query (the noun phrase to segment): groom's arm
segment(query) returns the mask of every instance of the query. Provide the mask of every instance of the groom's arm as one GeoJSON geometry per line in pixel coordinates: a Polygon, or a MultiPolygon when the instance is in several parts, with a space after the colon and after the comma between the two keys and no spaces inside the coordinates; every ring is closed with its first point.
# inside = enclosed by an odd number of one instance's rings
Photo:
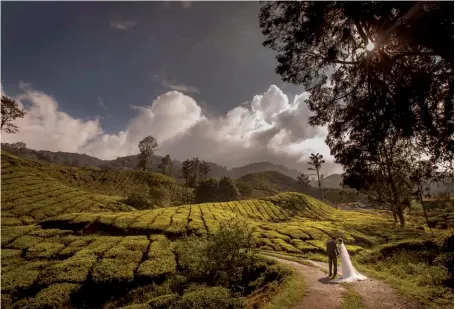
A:
{"type": "Polygon", "coordinates": [[[336,255],[339,256],[340,254],[338,248],[338,246],[335,246],[336,255]]]}

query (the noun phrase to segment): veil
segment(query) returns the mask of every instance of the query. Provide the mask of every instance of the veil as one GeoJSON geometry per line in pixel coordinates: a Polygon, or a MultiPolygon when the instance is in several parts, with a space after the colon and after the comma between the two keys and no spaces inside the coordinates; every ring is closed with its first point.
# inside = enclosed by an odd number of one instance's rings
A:
{"type": "Polygon", "coordinates": [[[367,277],[361,274],[356,270],[352,264],[352,262],[349,254],[343,242],[339,245],[339,249],[342,269],[342,278],[336,279],[331,280],[330,282],[336,283],[347,282],[351,282],[365,280],[367,279],[367,277]]]}

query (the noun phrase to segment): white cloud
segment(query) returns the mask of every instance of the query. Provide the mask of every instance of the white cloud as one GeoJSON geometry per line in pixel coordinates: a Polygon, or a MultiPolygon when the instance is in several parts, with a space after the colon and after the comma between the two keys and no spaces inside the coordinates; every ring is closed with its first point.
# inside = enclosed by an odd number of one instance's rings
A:
{"type": "Polygon", "coordinates": [[[124,130],[115,134],[106,134],[102,130],[98,119],[86,121],[79,120],[59,111],[57,102],[50,96],[38,91],[24,88],[24,93],[16,98],[22,103],[29,101],[32,105],[26,105],[27,114],[25,118],[16,120],[20,130],[18,134],[3,135],[3,142],[24,141],[29,148],[58,151],[64,151],[84,153],[105,159],[113,159],[117,157],[138,153],[137,144],[144,136],[151,135],[158,140],[160,148],[159,154],[169,154],[174,158],[180,160],[196,156],[229,167],[233,167],[260,161],[267,161],[306,171],[308,158],[311,152],[318,152],[323,154],[327,162],[323,171],[326,174],[342,171],[340,166],[334,164],[328,146],[323,142],[327,132],[326,128],[316,128],[308,125],[309,110],[305,104],[306,93],[296,96],[292,101],[277,87],[272,85],[265,93],[255,96],[249,104],[244,103],[221,117],[211,117],[205,116],[199,104],[192,98],[180,92],[170,91],[160,96],[149,106],[130,106],[139,113],[129,122],[124,130]]]}
{"type": "Polygon", "coordinates": [[[189,94],[200,94],[199,90],[195,87],[177,83],[171,81],[162,76],[158,75],[154,75],[153,77],[152,75],[152,80],[158,83],[164,87],[167,88],[181,92],[189,94]]]}
{"type": "Polygon", "coordinates": [[[32,148],[58,151],[79,152],[80,146],[87,143],[93,138],[102,134],[98,119],[86,121],[76,119],[58,110],[58,105],[54,98],[41,92],[33,90],[29,87],[20,87],[25,92],[14,99],[19,101],[20,108],[24,108],[27,112],[24,118],[20,118],[15,121],[20,129],[18,134],[2,134],[2,142],[23,141],[32,148]],[[23,103],[30,103],[26,105],[23,103]]]}
{"type": "Polygon", "coordinates": [[[114,19],[109,22],[111,27],[114,29],[118,30],[125,31],[134,27],[138,24],[138,21],[136,20],[124,20],[114,19]]]}

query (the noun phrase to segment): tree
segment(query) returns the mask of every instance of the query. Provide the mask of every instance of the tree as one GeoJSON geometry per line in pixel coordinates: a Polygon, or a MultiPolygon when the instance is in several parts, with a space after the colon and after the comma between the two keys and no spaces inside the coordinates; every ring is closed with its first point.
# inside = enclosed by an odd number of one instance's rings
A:
{"type": "Polygon", "coordinates": [[[18,132],[18,127],[12,122],[18,118],[22,118],[26,115],[25,111],[20,109],[18,103],[10,98],[6,96],[2,95],[1,100],[1,131],[4,131],[6,133],[13,134],[18,132]]]}
{"type": "Polygon", "coordinates": [[[217,179],[213,178],[208,178],[210,179],[205,179],[200,181],[197,187],[194,192],[195,196],[195,202],[197,203],[214,202],[218,202],[219,200],[219,183],[217,179]]]}
{"type": "Polygon", "coordinates": [[[307,169],[316,171],[317,178],[318,182],[318,186],[320,190],[321,188],[321,179],[320,170],[322,166],[323,163],[325,163],[325,160],[323,160],[323,155],[318,153],[316,154],[311,153],[310,159],[311,161],[306,163],[314,167],[311,167],[307,169]]]}
{"type": "Polygon", "coordinates": [[[158,144],[155,138],[151,136],[148,136],[141,140],[138,146],[139,150],[140,150],[138,167],[145,171],[149,163],[150,165],[151,163],[151,155],[152,157],[154,150],[158,149],[158,144]]]}
{"type": "Polygon", "coordinates": [[[235,183],[231,178],[227,177],[223,177],[219,182],[218,189],[219,187],[218,194],[218,201],[222,202],[226,202],[236,200],[239,198],[240,194],[238,189],[235,183]]]}
{"type": "Polygon", "coordinates": [[[436,166],[427,160],[419,160],[412,162],[411,167],[410,184],[414,189],[414,194],[418,203],[421,205],[427,225],[431,229],[429,220],[428,216],[423,200],[423,198],[427,190],[429,189],[427,185],[429,180],[434,179],[434,174],[436,170],[436,166]]]}
{"type": "Polygon", "coordinates": [[[204,161],[201,161],[199,168],[200,168],[200,172],[201,178],[207,178],[208,174],[210,170],[210,166],[209,166],[208,162],[204,161]]]}
{"type": "Polygon", "coordinates": [[[190,178],[190,183],[192,187],[198,186],[196,185],[198,184],[200,177],[200,171],[201,163],[198,157],[196,157],[191,160],[192,169],[193,173],[192,178],[190,178]]]}
{"type": "Polygon", "coordinates": [[[302,173],[297,177],[297,181],[304,190],[309,188],[310,185],[310,181],[309,176],[303,173],[302,173]]]}
{"type": "Polygon", "coordinates": [[[192,169],[192,165],[191,160],[188,159],[182,162],[182,175],[185,179],[185,184],[187,188],[189,186],[190,174],[191,176],[193,172],[192,169]]]}
{"type": "Polygon", "coordinates": [[[385,207],[392,212],[395,222],[399,221],[401,227],[405,228],[405,223],[404,210],[411,205],[410,203],[413,198],[413,190],[409,180],[411,175],[411,171],[410,158],[413,152],[410,141],[401,139],[397,137],[390,139],[376,151],[374,155],[366,154],[360,154],[355,163],[348,166],[343,175],[343,183],[352,188],[363,191],[369,198],[373,205],[379,208],[385,207]]]}
{"type": "Polygon", "coordinates": [[[453,2],[389,2],[385,1],[365,2],[314,2],[268,2],[261,8],[260,25],[266,38],[264,45],[278,52],[276,72],[287,82],[305,85],[310,94],[307,102],[314,115],[309,118],[310,125],[328,125],[327,143],[337,162],[345,166],[354,164],[360,154],[374,154],[395,135],[419,145],[436,161],[451,161],[453,157],[453,130],[454,126],[453,103],[453,2]]]}
{"type": "Polygon", "coordinates": [[[167,154],[162,160],[160,164],[158,165],[158,169],[164,174],[170,176],[172,175],[172,172],[173,164],[169,154],[167,154]]]}
{"type": "Polygon", "coordinates": [[[9,144],[9,146],[15,149],[26,149],[26,144],[22,142],[17,142],[15,143],[9,144]]]}

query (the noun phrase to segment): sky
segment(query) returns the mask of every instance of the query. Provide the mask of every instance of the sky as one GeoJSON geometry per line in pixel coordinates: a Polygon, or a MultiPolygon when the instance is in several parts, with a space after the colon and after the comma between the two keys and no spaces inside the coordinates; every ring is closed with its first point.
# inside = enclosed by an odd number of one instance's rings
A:
{"type": "Polygon", "coordinates": [[[309,153],[322,152],[327,162],[323,171],[327,174],[343,171],[334,162],[324,141],[328,129],[308,126],[309,110],[303,101],[308,95],[302,86],[285,84],[274,71],[277,64],[274,51],[262,46],[263,38],[258,25],[260,2],[3,2],[1,6],[1,93],[16,99],[27,112],[25,118],[16,121],[21,131],[17,134],[2,134],[2,142],[24,141],[28,148],[44,150],[85,153],[103,159],[114,159],[118,157],[138,153],[137,143],[148,134],[158,139],[160,155],[170,154],[175,159],[182,160],[195,156],[230,168],[255,162],[268,161],[306,172],[309,153]]]}

